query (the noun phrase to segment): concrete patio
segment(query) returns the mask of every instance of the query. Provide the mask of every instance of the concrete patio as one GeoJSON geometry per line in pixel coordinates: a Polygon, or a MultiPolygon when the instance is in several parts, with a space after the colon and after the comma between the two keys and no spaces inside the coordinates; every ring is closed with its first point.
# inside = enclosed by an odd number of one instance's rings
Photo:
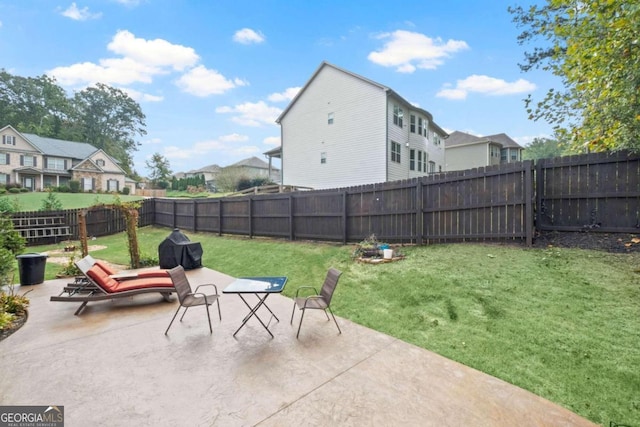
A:
{"type": "MultiPolygon", "coordinates": [[[[313,311],[306,314],[299,341],[295,337],[299,312],[290,326],[291,300],[276,294],[266,300],[281,322],[271,321],[273,340],[254,318],[235,337],[231,336],[248,310],[236,295],[221,296],[222,322],[218,321],[216,309],[212,309],[213,335],[209,332],[203,307],[191,308],[182,322],[175,321],[167,337],[163,334],[178,304],[165,302],[156,294],[139,295],[131,299],[90,303],[79,317],[73,315],[79,303],[49,302],[49,296],[57,295],[68,280],[62,279],[20,289],[31,288],[29,318],[25,326],[0,343],[0,405],[63,405],[66,426],[121,426],[146,425],[179,426],[213,425],[218,426],[368,425],[383,426],[594,426],[590,422],[559,406],[512,385],[422,349],[339,318],[342,336],[321,312],[313,311]]],[[[215,282],[221,291],[233,278],[206,268],[186,272],[192,285],[215,282]]],[[[302,284],[289,283],[293,288],[302,284]]]]}

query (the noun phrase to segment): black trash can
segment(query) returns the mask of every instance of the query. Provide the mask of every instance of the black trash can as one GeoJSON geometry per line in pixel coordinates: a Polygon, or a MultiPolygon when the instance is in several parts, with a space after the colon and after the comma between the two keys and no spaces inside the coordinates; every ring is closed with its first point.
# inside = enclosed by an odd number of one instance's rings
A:
{"type": "Polygon", "coordinates": [[[32,285],[39,284],[44,282],[45,269],[47,254],[31,253],[18,255],[16,257],[18,262],[20,281],[20,285],[32,285]]]}

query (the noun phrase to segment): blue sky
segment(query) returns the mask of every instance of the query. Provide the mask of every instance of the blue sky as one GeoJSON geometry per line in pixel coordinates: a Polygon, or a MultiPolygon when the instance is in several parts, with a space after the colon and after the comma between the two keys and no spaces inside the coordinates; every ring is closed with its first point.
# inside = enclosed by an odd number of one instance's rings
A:
{"type": "Polygon", "coordinates": [[[51,0],[0,1],[0,67],[19,76],[52,75],[69,93],[99,82],[124,90],[140,104],[146,116],[148,135],[139,138],[140,148],[134,155],[135,170],[143,176],[149,175],[144,162],[156,151],[168,158],[173,172],[186,171],[212,164],[224,166],[254,155],[264,159],[263,152],[280,145],[280,130],[275,120],[298,90],[305,84],[323,60],[392,88],[408,101],[432,113],[436,123],[447,131],[459,130],[481,136],[504,132],[524,146],[535,137],[553,135],[548,124],[529,121],[522,101],[530,92],[539,100],[556,81],[549,74],[539,71],[523,74],[517,65],[523,61],[525,47],[518,45],[516,38],[519,32],[506,8],[511,5],[528,6],[532,1],[476,1],[450,0],[446,2],[333,1],[295,1],[261,0],[250,1],[162,0],[79,0],[74,2],[51,0]]]}

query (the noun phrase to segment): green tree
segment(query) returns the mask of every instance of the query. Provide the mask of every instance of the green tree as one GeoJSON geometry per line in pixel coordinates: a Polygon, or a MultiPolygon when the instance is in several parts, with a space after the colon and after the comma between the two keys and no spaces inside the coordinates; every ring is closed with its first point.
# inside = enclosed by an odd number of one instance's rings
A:
{"type": "Polygon", "coordinates": [[[47,189],[48,194],[46,198],[42,200],[42,205],[39,211],[49,211],[62,210],[63,208],[62,203],[58,197],[55,192],[54,193],[51,189],[47,189]]]}
{"type": "Polygon", "coordinates": [[[89,87],[75,95],[72,102],[74,110],[76,124],[79,128],[83,141],[103,150],[120,162],[120,165],[128,175],[132,170],[132,152],[137,150],[139,145],[135,138],[146,135],[146,118],[139,105],[122,90],[99,83],[94,87],[89,87]]]}
{"type": "Polygon", "coordinates": [[[525,102],[531,119],[542,119],[555,126],[561,137],[570,139],[574,147],[596,151],[626,149],[640,152],[640,3],[609,0],[549,0],[539,6],[509,8],[517,25],[524,28],[518,39],[521,44],[536,41],[541,44],[532,51],[525,53],[525,63],[520,65],[522,70],[540,69],[548,71],[561,78],[564,88],[560,90],[549,89],[545,97],[535,104],[530,95],[525,102]]]}
{"type": "Polygon", "coordinates": [[[170,168],[170,164],[168,159],[163,156],[159,153],[154,153],[151,158],[152,159],[146,161],[146,167],[150,170],[149,179],[157,186],[161,182],[168,183],[171,177],[172,172],[170,168]]]}
{"type": "Polygon", "coordinates": [[[526,146],[523,155],[523,160],[536,160],[546,158],[558,157],[569,154],[570,146],[566,143],[558,140],[549,138],[535,138],[530,144],[526,146]]]}
{"type": "Polygon", "coordinates": [[[44,75],[33,78],[13,75],[2,69],[0,73],[0,116],[2,120],[1,126],[10,124],[21,132],[34,133],[41,136],[65,139],[69,139],[71,131],[70,118],[71,107],[64,90],[55,83],[55,79],[44,75]]]}

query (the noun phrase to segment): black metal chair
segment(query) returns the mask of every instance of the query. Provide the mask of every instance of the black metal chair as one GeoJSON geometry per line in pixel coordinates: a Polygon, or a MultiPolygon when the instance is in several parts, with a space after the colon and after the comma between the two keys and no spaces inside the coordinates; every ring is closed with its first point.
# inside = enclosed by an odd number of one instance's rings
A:
{"type": "Polygon", "coordinates": [[[298,338],[306,309],[320,309],[324,311],[329,322],[330,320],[327,312],[328,309],[341,335],[341,331],[333,313],[330,307],[331,300],[339,279],[342,273],[338,270],[330,267],[319,294],[313,286],[302,286],[297,289],[290,323],[292,324],[296,306],[302,311],[300,322],[296,338],[298,338]],[[299,292],[303,289],[312,289],[316,294],[304,297],[300,297],[299,292]]]}
{"type": "Polygon", "coordinates": [[[212,329],[209,308],[214,302],[218,304],[219,317],[221,321],[221,315],[218,290],[216,284],[207,284],[199,285],[193,293],[186,276],[184,268],[180,265],[168,271],[168,273],[174,284],[179,301],[179,305],[165,333],[166,336],[181,307],[185,308],[184,312],[180,319],[181,322],[189,307],[204,305],[206,308],[210,331],[212,334],[212,329]],[[204,286],[213,286],[215,290],[215,294],[208,295],[197,291],[204,286]]]}

